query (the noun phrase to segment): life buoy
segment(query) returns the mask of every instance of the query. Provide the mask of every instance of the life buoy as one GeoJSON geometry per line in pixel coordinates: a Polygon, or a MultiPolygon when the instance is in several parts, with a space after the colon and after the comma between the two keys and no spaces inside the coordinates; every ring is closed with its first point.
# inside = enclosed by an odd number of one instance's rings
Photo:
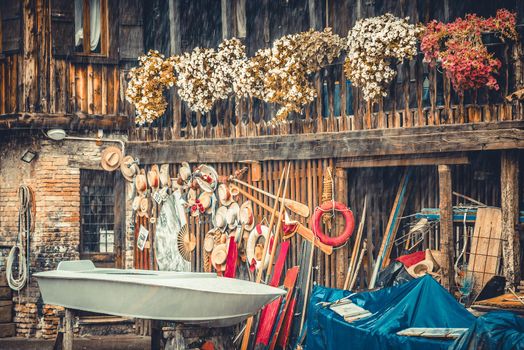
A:
{"type": "Polygon", "coordinates": [[[250,233],[247,241],[246,248],[247,261],[252,269],[266,269],[269,263],[270,253],[273,242],[273,235],[270,236],[269,227],[260,224],[255,226],[255,227],[250,233]],[[257,244],[258,239],[261,235],[265,238],[265,242],[269,242],[269,244],[263,264],[262,263],[262,259],[258,261],[255,257],[255,248],[257,244]]]}
{"type": "Polygon", "coordinates": [[[335,247],[339,247],[346,243],[353,233],[355,225],[354,217],[352,211],[343,204],[339,202],[327,201],[322,204],[321,206],[316,208],[311,220],[314,233],[322,243],[335,247]],[[345,221],[345,228],[341,235],[334,237],[327,236],[322,231],[322,215],[326,212],[333,210],[340,212],[343,216],[345,221]]]}

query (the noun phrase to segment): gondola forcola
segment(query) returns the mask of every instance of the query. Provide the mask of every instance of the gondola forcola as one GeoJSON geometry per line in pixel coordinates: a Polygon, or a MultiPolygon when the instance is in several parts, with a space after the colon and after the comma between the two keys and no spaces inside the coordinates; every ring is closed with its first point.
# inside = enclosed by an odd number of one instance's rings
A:
{"type": "Polygon", "coordinates": [[[44,303],[62,306],[67,308],[137,318],[174,321],[205,326],[222,327],[236,324],[259,311],[262,307],[287,292],[281,289],[238,279],[218,277],[215,273],[197,273],[96,268],[90,260],[62,261],[56,270],[33,274],[38,280],[44,303]]]}

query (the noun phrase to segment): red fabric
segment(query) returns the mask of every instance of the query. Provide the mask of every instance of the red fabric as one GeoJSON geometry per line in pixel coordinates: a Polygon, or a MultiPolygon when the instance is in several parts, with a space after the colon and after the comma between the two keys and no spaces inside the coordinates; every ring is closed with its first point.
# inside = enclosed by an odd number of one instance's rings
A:
{"type": "Polygon", "coordinates": [[[234,278],[236,274],[236,265],[238,258],[238,252],[237,245],[235,241],[235,237],[233,235],[230,237],[230,241],[226,261],[226,267],[224,275],[224,277],[227,277],[234,278]]]}
{"type": "Polygon", "coordinates": [[[402,263],[407,269],[411,266],[416,264],[425,259],[425,251],[418,251],[420,252],[415,252],[410,254],[401,256],[396,259],[398,261],[402,263]]]}
{"type": "Polygon", "coordinates": [[[311,220],[314,233],[322,243],[335,247],[339,247],[346,243],[354,231],[355,225],[354,217],[352,211],[343,204],[339,202],[328,201],[323,203],[314,213],[311,220]],[[337,211],[341,212],[345,220],[345,227],[343,233],[335,237],[326,236],[322,231],[322,216],[326,211],[330,211],[334,208],[337,211]]]}

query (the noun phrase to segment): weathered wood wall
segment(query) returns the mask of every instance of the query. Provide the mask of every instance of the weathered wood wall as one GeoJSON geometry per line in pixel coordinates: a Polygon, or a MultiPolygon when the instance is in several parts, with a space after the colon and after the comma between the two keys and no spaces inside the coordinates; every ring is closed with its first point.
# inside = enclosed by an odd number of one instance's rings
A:
{"type": "MultiPolygon", "coordinates": [[[[364,101],[359,90],[351,85],[342,72],[342,59],[312,77],[319,97],[304,109],[302,114],[291,114],[291,123],[274,128],[265,123],[275,115],[277,107],[257,100],[243,100],[237,101],[233,98],[218,104],[211,112],[204,115],[193,112],[172,92],[170,107],[165,118],[150,127],[133,129],[130,136],[134,140],[157,140],[215,138],[235,138],[264,135],[291,134],[406,127],[515,119],[521,119],[522,107],[518,104],[511,106],[503,103],[503,98],[522,85],[522,56],[520,52],[521,43],[491,45],[490,50],[504,63],[498,78],[501,87],[499,91],[480,90],[474,93],[467,93],[463,99],[459,98],[442,72],[425,64],[420,53],[414,60],[397,65],[398,74],[391,85],[388,97],[369,105],[364,101]]],[[[498,8],[506,8],[517,11],[521,19],[524,7],[514,0],[494,1],[469,1],[453,2],[448,0],[432,1],[425,0],[409,1],[318,0],[262,1],[255,2],[236,0],[222,12],[236,15],[231,24],[232,28],[223,37],[233,36],[239,24],[236,8],[245,8],[246,34],[244,40],[249,55],[253,55],[259,48],[268,47],[272,41],[284,35],[314,28],[333,27],[335,32],[344,36],[359,18],[391,12],[398,16],[409,16],[412,23],[427,22],[433,19],[450,21],[467,13],[474,12],[484,16],[493,16],[498,8]]],[[[155,31],[146,31],[146,49],[154,48],[166,53],[176,53],[199,46],[210,46],[217,41],[218,13],[205,13],[218,10],[210,7],[203,13],[191,15],[205,0],[194,1],[190,6],[183,0],[173,0],[174,6],[184,18],[180,18],[174,22],[176,35],[170,41],[177,49],[171,50],[155,31]],[[190,28],[181,25],[192,18],[190,28]],[[191,35],[185,32],[194,29],[191,35]],[[205,39],[198,35],[207,35],[205,39]]],[[[156,1],[150,5],[159,15],[154,18],[155,28],[165,28],[171,24],[168,12],[161,13],[162,2],[156,1]]]]}
{"type": "MultiPolygon", "coordinates": [[[[337,167],[337,163],[345,167],[340,170],[347,176],[347,193],[342,195],[343,199],[355,214],[356,222],[360,221],[363,205],[364,196],[367,195],[368,208],[365,221],[364,234],[372,254],[366,254],[357,287],[364,288],[369,280],[373,259],[379,248],[404,167],[376,167],[372,165],[363,168],[356,164],[354,168],[350,163],[338,163],[332,159],[320,160],[292,161],[287,197],[308,205],[312,211],[321,203],[323,176],[326,166],[337,167]]],[[[500,206],[500,172],[498,159],[501,155],[497,152],[484,152],[469,154],[469,164],[451,165],[452,175],[453,191],[469,196],[488,205],[500,206]]],[[[404,214],[397,237],[402,237],[409,229],[409,225],[416,219],[410,215],[420,212],[422,208],[439,208],[439,193],[437,167],[432,165],[414,167],[414,173],[411,182],[411,189],[404,214]]],[[[326,286],[339,287],[343,285],[353,244],[354,236],[347,244],[337,250],[330,256],[316,251],[313,264],[319,268],[314,270],[314,278],[316,282],[326,286]]],[[[262,169],[260,181],[252,181],[250,172],[246,181],[268,192],[276,193],[281,172],[285,165],[285,161],[269,161],[259,163],[262,169]]],[[[203,271],[203,240],[211,225],[209,216],[199,218],[190,218],[190,231],[197,235],[197,246],[192,257],[192,270],[203,271]]],[[[296,265],[300,259],[302,240],[301,236],[297,235],[292,238],[287,262],[288,266],[296,265]]],[[[431,232],[416,249],[425,248],[438,249],[439,235],[438,225],[431,232]]],[[[220,175],[228,175],[247,165],[236,163],[216,163],[212,164],[220,175]]],[[[456,250],[460,251],[462,244],[459,238],[464,231],[472,228],[472,223],[454,225],[454,240],[457,245],[456,250]]],[[[405,243],[400,239],[392,250],[392,258],[404,253],[405,243]]],[[[256,221],[269,220],[269,214],[255,205],[256,221]]],[[[153,267],[148,263],[150,252],[140,253],[136,251],[137,257],[148,267],[153,267]]],[[[267,198],[251,190],[247,191],[266,204],[271,204],[267,198]]],[[[172,177],[176,177],[179,164],[171,164],[170,170],[172,177]]],[[[308,220],[292,214],[292,218],[310,226],[308,220]]],[[[471,204],[455,196],[452,204],[471,204]]],[[[340,232],[342,228],[334,225],[332,233],[340,232]]],[[[153,244],[154,233],[150,236],[153,244]]],[[[148,227],[153,230],[154,225],[148,227]]],[[[244,199],[240,198],[239,203],[244,199]]]]}

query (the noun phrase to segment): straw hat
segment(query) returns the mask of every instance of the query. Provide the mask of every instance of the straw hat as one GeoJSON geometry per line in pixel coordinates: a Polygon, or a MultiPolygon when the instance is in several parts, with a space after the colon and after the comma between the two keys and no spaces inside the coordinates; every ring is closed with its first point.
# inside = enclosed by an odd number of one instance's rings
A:
{"type": "Polygon", "coordinates": [[[442,265],[443,266],[445,263],[445,258],[442,252],[437,250],[434,250],[426,249],[425,254],[425,260],[429,260],[433,262],[433,271],[438,271],[442,265]]]}
{"type": "Polygon", "coordinates": [[[140,208],[140,202],[142,197],[140,196],[135,196],[132,203],[132,209],[136,212],[138,212],[140,208]]]}
{"type": "Polygon", "coordinates": [[[137,176],[136,175],[135,181],[137,190],[139,194],[142,194],[146,192],[148,187],[147,182],[147,178],[145,174],[145,170],[143,169],[142,168],[137,176]]]}
{"type": "Polygon", "coordinates": [[[149,185],[153,190],[157,190],[159,188],[160,184],[160,175],[158,166],[155,163],[147,173],[147,180],[149,185]]]}
{"type": "Polygon", "coordinates": [[[234,202],[230,206],[227,210],[226,215],[226,219],[229,229],[232,230],[236,228],[238,224],[238,220],[239,214],[240,209],[238,203],[234,202]]]}
{"type": "Polygon", "coordinates": [[[241,205],[239,215],[239,220],[241,224],[245,230],[250,231],[253,229],[255,222],[253,214],[253,209],[252,202],[250,201],[246,201],[241,205]]]}
{"type": "Polygon", "coordinates": [[[162,166],[161,164],[159,176],[160,178],[160,183],[161,187],[170,187],[171,185],[171,179],[169,173],[169,164],[163,164],[162,166]]]}
{"type": "Polygon", "coordinates": [[[136,183],[135,182],[133,178],[133,181],[127,183],[126,193],[127,193],[128,200],[133,200],[137,195],[136,183]]]}
{"type": "Polygon", "coordinates": [[[104,170],[109,171],[113,171],[120,167],[120,164],[122,160],[122,152],[119,147],[111,146],[103,150],[101,157],[101,165],[104,170]]]}
{"type": "Polygon", "coordinates": [[[218,187],[218,194],[219,200],[222,205],[229,206],[234,200],[229,187],[228,185],[221,183],[218,187]]]}
{"type": "Polygon", "coordinates": [[[120,168],[122,174],[127,181],[132,182],[134,178],[139,172],[140,170],[138,166],[138,160],[133,158],[133,157],[128,155],[124,157],[121,163],[120,168]]]}
{"type": "Polygon", "coordinates": [[[140,197],[140,201],[138,215],[142,217],[149,217],[150,207],[151,209],[151,204],[149,198],[145,196],[140,197]]]}
{"type": "Polygon", "coordinates": [[[203,247],[206,252],[211,253],[214,247],[215,243],[215,239],[214,234],[215,234],[215,230],[213,229],[206,233],[204,240],[203,247]]]}
{"type": "Polygon", "coordinates": [[[190,178],[191,174],[191,170],[189,165],[187,162],[183,162],[181,167],[179,170],[179,177],[184,181],[186,181],[190,178]]]}
{"type": "Polygon", "coordinates": [[[213,192],[216,190],[218,182],[218,174],[213,167],[203,164],[197,168],[197,174],[200,175],[196,177],[196,180],[202,190],[206,192],[213,192]]]}
{"type": "Polygon", "coordinates": [[[214,224],[215,228],[222,230],[227,226],[226,213],[227,215],[227,208],[224,206],[220,206],[217,210],[214,216],[214,224]]]}
{"type": "Polygon", "coordinates": [[[407,271],[412,277],[417,278],[424,276],[426,273],[430,273],[433,271],[434,267],[433,261],[425,259],[416,264],[413,265],[408,268],[407,271]]]}
{"type": "Polygon", "coordinates": [[[227,257],[227,244],[226,246],[225,242],[214,247],[211,254],[211,260],[212,264],[215,268],[215,269],[219,270],[218,264],[219,265],[224,265],[225,262],[227,257]]]}
{"type": "MultiPolygon", "coordinates": [[[[193,216],[197,216],[201,214],[209,213],[211,209],[212,201],[212,193],[204,192],[202,192],[196,200],[195,198],[195,202],[191,207],[191,215],[193,216]]],[[[193,191],[195,190],[189,190],[191,191],[189,192],[193,191]]]]}

